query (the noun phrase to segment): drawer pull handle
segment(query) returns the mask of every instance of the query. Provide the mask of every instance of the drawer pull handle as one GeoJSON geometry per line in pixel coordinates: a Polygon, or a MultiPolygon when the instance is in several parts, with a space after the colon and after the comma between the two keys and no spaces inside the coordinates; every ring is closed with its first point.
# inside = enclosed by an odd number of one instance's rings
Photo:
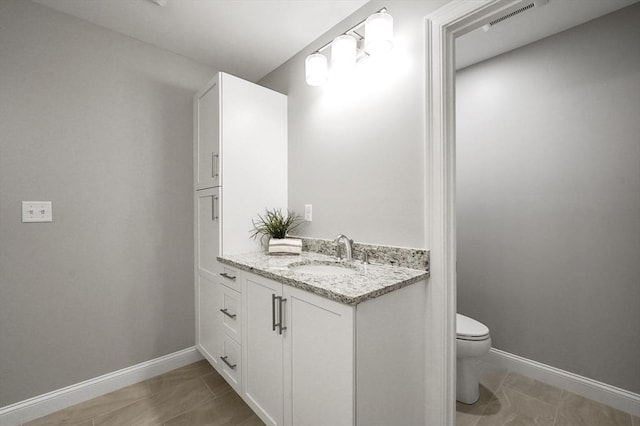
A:
{"type": "Polygon", "coordinates": [[[282,335],[283,330],[287,330],[287,326],[283,326],[283,304],[288,300],[281,296],[277,296],[274,294],[272,294],[272,331],[275,331],[278,327],[278,334],[282,335]],[[276,301],[278,301],[278,322],[276,322],[276,301]]]}
{"type": "Polygon", "coordinates": [[[235,314],[230,314],[226,308],[224,309],[220,309],[220,310],[222,313],[230,318],[235,319],[237,315],[235,314]]]}
{"type": "Polygon", "coordinates": [[[217,159],[219,158],[219,155],[218,155],[213,152],[212,153],[212,175],[211,177],[215,179],[216,178],[220,175],[219,174],[217,170],[218,168],[218,163],[217,159]]]}
{"type": "Polygon", "coordinates": [[[283,307],[284,303],[288,300],[286,298],[280,297],[279,306],[279,321],[278,325],[279,329],[279,334],[282,335],[283,330],[285,330],[288,328],[285,326],[283,326],[283,307]]]}
{"type": "Polygon", "coordinates": [[[275,310],[276,300],[277,296],[274,294],[272,294],[272,331],[275,331],[277,325],[276,322],[276,315],[275,310]]]}
{"type": "Polygon", "coordinates": [[[212,221],[215,221],[219,219],[219,216],[216,211],[216,202],[218,201],[219,197],[215,195],[213,195],[212,198],[212,221]]]}
{"type": "Polygon", "coordinates": [[[219,358],[227,365],[227,366],[233,370],[235,370],[237,365],[238,364],[230,364],[229,360],[228,362],[227,360],[228,356],[223,356],[219,358]]]}
{"type": "Polygon", "coordinates": [[[225,278],[235,281],[236,279],[236,277],[235,276],[231,276],[229,275],[225,272],[226,273],[222,273],[218,274],[225,278]]]}

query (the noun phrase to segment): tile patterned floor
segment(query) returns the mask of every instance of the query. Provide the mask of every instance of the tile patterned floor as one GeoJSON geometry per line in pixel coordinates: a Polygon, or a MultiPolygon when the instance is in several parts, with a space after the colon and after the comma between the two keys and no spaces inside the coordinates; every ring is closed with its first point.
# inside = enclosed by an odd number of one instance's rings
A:
{"type": "Polygon", "coordinates": [[[215,370],[204,360],[76,405],[24,424],[23,426],[160,426],[256,426],[264,424],[215,370]]]}
{"type": "Polygon", "coordinates": [[[479,401],[471,405],[456,403],[456,418],[457,426],[517,426],[533,425],[548,426],[640,426],[640,418],[599,403],[514,373],[502,372],[490,372],[484,375],[481,381],[479,401]]]}
{"type": "MultiPolygon", "coordinates": [[[[259,426],[264,424],[222,378],[205,360],[195,363],[51,414],[24,424],[23,426],[194,426],[259,426]]],[[[481,384],[480,400],[472,405],[457,403],[456,426],[525,426],[529,425],[552,426],[640,426],[640,418],[584,398],[574,394],[513,373],[501,372],[489,372],[484,374],[481,384]]]]}

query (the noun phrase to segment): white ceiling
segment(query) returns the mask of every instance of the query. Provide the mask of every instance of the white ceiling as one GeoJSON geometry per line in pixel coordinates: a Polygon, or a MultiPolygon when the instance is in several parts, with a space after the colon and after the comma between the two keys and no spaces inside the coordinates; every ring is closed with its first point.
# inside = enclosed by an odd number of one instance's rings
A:
{"type": "Polygon", "coordinates": [[[486,33],[481,28],[456,39],[456,68],[460,69],[552,35],[632,4],[640,0],[549,0],[549,4],[539,7],[535,7],[493,26],[486,33]]]}
{"type": "Polygon", "coordinates": [[[259,80],[366,3],[369,0],[168,0],[163,8],[151,0],[33,0],[35,2],[195,60],[208,65],[216,70],[225,71],[252,81],[259,80]]]}
{"type": "MultiPolygon", "coordinates": [[[[167,0],[164,8],[156,5],[154,0],[32,0],[38,3],[209,65],[214,69],[228,72],[252,81],[257,81],[280,65],[366,3],[369,0],[167,0]]],[[[504,21],[485,32],[479,29],[456,40],[456,64],[459,69],[562,31],[634,3],[640,0],[549,0],[549,4],[534,8],[504,21]]]]}

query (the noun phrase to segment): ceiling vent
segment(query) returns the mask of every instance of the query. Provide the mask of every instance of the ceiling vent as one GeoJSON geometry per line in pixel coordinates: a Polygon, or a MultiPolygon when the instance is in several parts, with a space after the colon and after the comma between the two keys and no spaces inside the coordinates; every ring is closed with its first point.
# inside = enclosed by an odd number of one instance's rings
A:
{"type": "Polygon", "coordinates": [[[512,17],[531,9],[535,7],[540,7],[548,3],[549,0],[535,0],[520,8],[505,15],[501,17],[495,19],[486,24],[482,27],[484,31],[488,31],[492,27],[512,17]]]}

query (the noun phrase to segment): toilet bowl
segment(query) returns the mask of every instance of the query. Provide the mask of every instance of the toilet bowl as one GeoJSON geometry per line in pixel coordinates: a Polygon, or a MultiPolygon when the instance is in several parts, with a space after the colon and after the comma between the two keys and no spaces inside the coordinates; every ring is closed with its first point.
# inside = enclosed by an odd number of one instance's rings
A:
{"type": "Polygon", "coordinates": [[[488,352],[491,346],[491,341],[488,327],[477,321],[461,314],[456,314],[456,340],[457,376],[456,399],[460,402],[467,404],[474,404],[479,398],[479,374],[477,366],[477,360],[488,352]]]}

